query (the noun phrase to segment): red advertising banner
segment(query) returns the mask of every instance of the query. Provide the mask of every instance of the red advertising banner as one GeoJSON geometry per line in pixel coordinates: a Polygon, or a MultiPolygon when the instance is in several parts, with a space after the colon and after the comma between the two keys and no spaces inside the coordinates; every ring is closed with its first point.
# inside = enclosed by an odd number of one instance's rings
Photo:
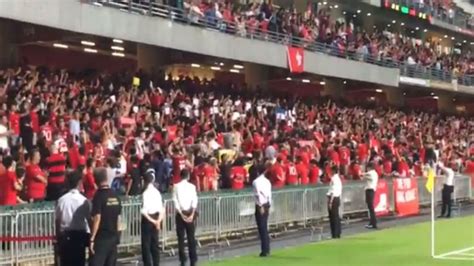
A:
{"type": "Polygon", "coordinates": [[[388,215],[390,211],[390,206],[388,196],[388,185],[386,181],[382,179],[378,181],[377,189],[375,193],[374,202],[374,206],[375,212],[377,216],[381,216],[388,215]]]}
{"type": "Polygon", "coordinates": [[[395,204],[395,209],[398,216],[405,216],[417,214],[419,213],[419,208],[418,187],[417,182],[415,178],[397,178],[393,180],[395,204]]]}
{"type": "Polygon", "coordinates": [[[287,47],[287,53],[289,68],[291,73],[300,73],[304,72],[304,50],[303,48],[291,47],[287,47]]]}

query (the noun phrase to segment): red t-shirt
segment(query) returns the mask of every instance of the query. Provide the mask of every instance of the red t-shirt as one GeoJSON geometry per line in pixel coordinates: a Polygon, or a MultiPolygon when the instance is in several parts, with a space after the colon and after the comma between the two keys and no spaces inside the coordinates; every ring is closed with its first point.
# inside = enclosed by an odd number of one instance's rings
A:
{"type": "Polygon", "coordinates": [[[288,163],[285,167],[286,177],[286,181],[287,185],[298,185],[298,174],[296,166],[294,163],[288,163]]]}
{"type": "Polygon", "coordinates": [[[93,175],[93,171],[90,169],[89,169],[83,177],[83,181],[84,193],[87,199],[92,199],[96,191],[94,184],[95,184],[95,180],[93,175]]]}
{"type": "Polygon", "coordinates": [[[474,176],[474,160],[470,160],[466,162],[466,168],[465,173],[468,174],[473,174],[474,176]]]}
{"type": "Polygon", "coordinates": [[[341,164],[341,165],[345,166],[350,164],[350,152],[348,148],[346,147],[341,147],[339,150],[339,156],[341,164]]]}
{"type": "Polygon", "coordinates": [[[172,180],[173,184],[179,183],[181,180],[180,173],[186,166],[186,160],[185,156],[173,156],[172,159],[173,173],[172,180]]]}
{"type": "Polygon", "coordinates": [[[354,180],[360,180],[361,178],[361,168],[359,164],[352,164],[350,168],[350,174],[354,180]]]}
{"type": "Polygon", "coordinates": [[[20,134],[20,115],[14,112],[11,112],[9,115],[9,124],[10,130],[12,130],[16,136],[20,134]]]}
{"type": "Polygon", "coordinates": [[[316,165],[310,165],[309,174],[309,180],[310,184],[317,184],[320,174],[320,170],[318,166],[316,165]]]}
{"type": "Polygon", "coordinates": [[[363,161],[367,159],[368,155],[368,149],[367,144],[359,144],[358,147],[358,156],[359,160],[363,161]]]}
{"type": "Polygon", "coordinates": [[[270,174],[272,183],[275,188],[280,188],[284,187],[285,183],[285,175],[283,167],[278,163],[276,163],[272,165],[270,169],[270,174]],[[282,180],[278,179],[278,177],[282,178],[282,180]]]}
{"type": "Polygon", "coordinates": [[[45,125],[41,127],[41,132],[43,136],[48,144],[51,144],[53,140],[53,129],[52,127],[48,125],[45,125]]]}
{"type": "Polygon", "coordinates": [[[233,166],[230,173],[232,189],[235,190],[240,190],[244,188],[244,183],[247,178],[248,174],[246,170],[243,166],[233,166]]]}
{"type": "Polygon", "coordinates": [[[7,206],[16,205],[17,201],[17,192],[15,188],[15,183],[17,179],[16,173],[13,171],[8,171],[6,172],[0,176],[0,187],[1,191],[0,196],[0,205],[3,206],[7,206]]]}
{"type": "Polygon", "coordinates": [[[296,169],[298,174],[299,181],[301,185],[308,185],[309,183],[309,170],[307,165],[302,162],[301,162],[296,165],[296,169]]]}
{"type": "Polygon", "coordinates": [[[392,172],[393,171],[392,166],[392,162],[389,160],[385,160],[383,163],[383,171],[385,175],[390,175],[392,172]]]}
{"type": "Polygon", "coordinates": [[[406,161],[399,161],[398,165],[398,169],[397,170],[400,175],[400,176],[405,177],[410,177],[409,168],[409,167],[406,161]]]}
{"type": "Polygon", "coordinates": [[[36,177],[40,175],[44,177],[44,174],[41,169],[38,165],[29,164],[26,168],[27,193],[27,198],[29,199],[40,200],[44,199],[46,191],[46,184],[43,183],[39,181],[36,177]]]}

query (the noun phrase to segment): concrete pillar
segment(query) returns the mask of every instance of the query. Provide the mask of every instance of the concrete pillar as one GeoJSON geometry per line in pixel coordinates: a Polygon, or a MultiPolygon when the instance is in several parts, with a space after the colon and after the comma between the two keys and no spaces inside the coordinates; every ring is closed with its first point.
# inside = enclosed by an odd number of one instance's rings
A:
{"type": "Polygon", "coordinates": [[[142,69],[149,73],[151,73],[161,68],[169,63],[168,56],[164,48],[156,47],[150,45],[142,44],[137,44],[137,68],[142,69]]]}
{"type": "Polygon", "coordinates": [[[404,105],[404,98],[403,91],[401,88],[389,87],[384,87],[380,89],[382,89],[384,90],[388,104],[392,106],[401,107],[404,105]]]}
{"type": "Polygon", "coordinates": [[[245,81],[246,82],[248,87],[253,89],[257,88],[257,86],[263,89],[267,89],[268,85],[267,82],[269,78],[269,67],[252,63],[244,63],[244,67],[245,81]]]}
{"type": "Polygon", "coordinates": [[[337,79],[325,78],[324,81],[325,83],[324,88],[321,93],[322,96],[328,96],[335,99],[339,99],[343,97],[346,84],[341,80],[337,79]]]}
{"type": "Polygon", "coordinates": [[[0,21],[0,68],[13,67],[19,64],[18,49],[16,43],[15,37],[19,33],[15,32],[15,28],[13,23],[8,21],[0,21]]]}
{"type": "Polygon", "coordinates": [[[448,94],[440,93],[437,94],[438,98],[437,103],[438,101],[438,110],[439,112],[451,114],[456,113],[456,105],[454,101],[453,103],[453,96],[448,94]]]}

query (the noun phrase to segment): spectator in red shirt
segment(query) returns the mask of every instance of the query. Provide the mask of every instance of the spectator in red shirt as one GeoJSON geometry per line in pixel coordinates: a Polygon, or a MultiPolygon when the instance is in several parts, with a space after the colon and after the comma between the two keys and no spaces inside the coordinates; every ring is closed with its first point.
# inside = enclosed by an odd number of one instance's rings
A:
{"type": "Polygon", "coordinates": [[[172,184],[176,184],[180,182],[181,180],[180,174],[182,170],[186,168],[187,166],[187,162],[184,150],[183,149],[178,147],[174,147],[174,145],[170,145],[171,150],[170,155],[171,153],[172,163],[172,184]]]}
{"type": "Polygon", "coordinates": [[[46,165],[49,175],[48,174],[47,195],[47,200],[54,201],[58,200],[61,197],[65,190],[65,185],[66,163],[66,159],[64,155],[58,151],[58,147],[52,144],[51,149],[51,154],[46,160],[46,165]]]}
{"type": "Polygon", "coordinates": [[[315,159],[314,159],[310,161],[309,176],[309,180],[310,184],[314,185],[318,183],[319,182],[320,170],[315,159]]]}
{"type": "Polygon", "coordinates": [[[3,165],[6,170],[0,177],[0,206],[12,206],[17,204],[17,200],[18,198],[17,193],[22,190],[22,186],[17,177],[15,169],[15,164],[11,156],[6,156],[3,160],[3,165]]]}
{"type": "Polygon", "coordinates": [[[12,140],[13,144],[16,144],[20,134],[20,116],[17,111],[17,106],[14,104],[13,104],[10,109],[9,115],[8,120],[9,118],[9,127],[12,132],[12,140]]]}
{"type": "Polygon", "coordinates": [[[46,194],[47,176],[40,168],[39,163],[41,158],[40,154],[38,150],[32,150],[29,155],[29,163],[26,168],[26,176],[27,190],[26,195],[28,200],[31,202],[41,201],[45,199],[46,194]]]}
{"type": "Polygon", "coordinates": [[[350,176],[351,176],[353,180],[361,180],[362,172],[361,166],[358,160],[355,160],[351,165],[349,170],[350,176]]]}
{"type": "Polygon", "coordinates": [[[85,170],[84,168],[83,182],[82,182],[84,190],[84,194],[86,198],[91,199],[93,198],[95,193],[97,190],[97,185],[94,178],[93,173],[93,172],[95,168],[95,161],[92,157],[87,159],[85,170]]]}
{"type": "Polygon", "coordinates": [[[288,161],[284,166],[285,173],[286,177],[286,184],[289,185],[293,186],[298,185],[298,174],[296,166],[294,162],[294,158],[292,157],[291,156],[288,160],[288,161]]]}
{"type": "Polygon", "coordinates": [[[239,158],[236,161],[231,169],[230,175],[231,179],[231,185],[233,190],[240,190],[244,188],[246,182],[248,182],[248,174],[247,170],[243,167],[243,160],[239,158]]]}
{"type": "Polygon", "coordinates": [[[296,169],[298,176],[298,180],[300,185],[308,185],[309,183],[309,170],[308,165],[303,162],[302,158],[298,156],[296,159],[296,169]]]}
{"type": "Polygon", "coordinates": [[[282,160],[281,158],[277,158],[277,161],[270,167],[270,171],[271,181],[274,188],[281,188],[285,186],[286,176],[285,177],[285,172],[281,164],[282,160]]]}

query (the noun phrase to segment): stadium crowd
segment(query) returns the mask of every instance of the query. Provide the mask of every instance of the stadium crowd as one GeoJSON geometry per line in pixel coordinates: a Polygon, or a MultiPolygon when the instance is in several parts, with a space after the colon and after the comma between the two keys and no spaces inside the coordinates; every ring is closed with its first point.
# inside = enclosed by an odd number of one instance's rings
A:
{"type": "Polygon", "coordinates": [[[464,117],[446,117],[442,115],[382,108],[373,109],[346,105],[326,100],[303,100],[293,96],[278,98],[262,91],[257,92],[244,89],[238,86],[186,77],[151,78],[141,72],[136,75],[100,75],[92,77],[60,71],[51,71],[45,68],[24,67],[0,71],[0,152],[2,164],[0,171],[0,197],[2,205],[14,205],[21,202],[56,200],[64,190],[65,171],[78,170],[84,174],[83,192],[91,199],[96,189],[92,173],[95,167],[107,167],[109,184],[122,194],[136,195],[142,192],[142,175],[150,168],[154,168],[157,184],[161,191],[169,191],[173,184],[180,181],[179,173],[184,167],[193,172],[192,182],[202,191],[213,191],[219,189],[244,189],[264,170],[265,163],[271,162],[271,180],[276,189],[288,185],[315,185],[329,181],[332,166],[337,166],[346,180],[360,180],[366,162],[373,161],[380,176],[422,176],[422,164],[429,158],[438,158],[458,171],[474,174],[474,119],[464,117]]]}
{"type": "MultiPolygon", "coordinates": [[[[338,18],[331,17],[330,5],[319,5],[317,11],[311,3],[304,12],[299,12],[293,8],[282,7],[278,8],[272,5],[270,1],[256,1],[248,5],[234,5],[232,1],[211,1],[193,0],[184,2],[184,9],[188,19],[194,23],[200,22],[217,28],[228,33],[258,38],[275,39],[284,42],[296,42],[310,49],[321,49],[328,48],[336,55],[362,60],[368,60],[398,64],[423,67],[424,69],[431,68],[438,73],[449,73],[447,79],[453,76],[457,77],[463,74],[474,75],[474,62],[471,51],[465,51],[461,54],[452,49],[448,52],[443,49],[439,40],[428,39],[419,40],[394,31],[389,27],[382,29],[372,28],[368,29],[361,25],[353,26],[354,18],[346,14],[338,18]]],[[[448,4],[435,2],[435,6],[444,7],[448,4]]]]}

